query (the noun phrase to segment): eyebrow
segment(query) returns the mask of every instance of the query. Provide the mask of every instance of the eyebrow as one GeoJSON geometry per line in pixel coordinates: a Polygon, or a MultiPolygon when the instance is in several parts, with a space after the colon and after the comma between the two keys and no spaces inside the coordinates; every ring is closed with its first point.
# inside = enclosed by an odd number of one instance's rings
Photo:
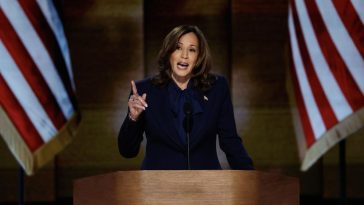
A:
{"type": "MultiPolygon", "coordinates": [[[[197,46],[197,45],[191,44],[190,46],[198,47],[197,46]]],[[[182,44],[183,46],[183,43],[179,42],[178,43],[178,44],[182,44]]]]}

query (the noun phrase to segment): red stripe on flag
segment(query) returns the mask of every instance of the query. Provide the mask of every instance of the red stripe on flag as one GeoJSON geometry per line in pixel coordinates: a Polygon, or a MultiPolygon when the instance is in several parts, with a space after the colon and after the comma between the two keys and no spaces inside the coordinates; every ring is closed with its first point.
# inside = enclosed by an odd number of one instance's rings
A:
{"type": "Polygon", "coordinates": [[[306,45],[301,27],[299,21],[297,11],[295,4],[292,4],[292,11],[294,22],[299,48],[304,65],[305,70],[315,101],[317,105],[322,118],[325,124],[326,129],[328,129],[335,125],[338,121],[324,91],[315,71],[306,45]]]}
{"type": "Polygon", "coordinates": [[[3,78],[0,74],[0,102],[3,108],[24,140],[24,141],[32,153],[36,150],[44,143],[39,134],[22,107],[16,98],[13,94],[3,78]]]}
{"type": "Polygon", "coordinates": [[[348,69],[336,47],[329,33],[323,20],[316,4],[314,1],[306,1],[309,13],[313,27],[323,54],[326,60],[329,65],[330,69],[334,76],[344,95],[354,112],[359,109],[364,105],[364,97],[359,88],[348,69]]]}
{"type": "Polygon", "coordinates": [[[71,80],[68,74],[67,68],[57,40],[53,32],[41,10],[36,1],[23,0],[19,0],[19,2],[31,23],[41,40],[45,46],[62,80],[63,84],[75,110],[77,110],[77,106],[75,94],[72,89],[71,80]]]}
{"type": "Polygon", "coordinates": [[[304,104],[303,96],[302,95],[298,81],[297,76],[297,74],[294,67],[292,56],[290,58],[290,67],[291,72],[290,72],[294,90],[297,107],[299,112],[305,138],[306,142],[306,147],[308,148],[315,143],[315,139],[312,127],[311,126],[306,108],[304,104]]]}
{"type": "Polygon", "coordinates": [[[19,69],[29,84],[31,88],[37,97],[42,106],[57,129],[60,129],[67,122],[55,98],[41,74],[17,34],[4,14],[2,10],[0,10],[0,38],[16,63],[19,69]]]}
{"type": "Polygon", "coordinates": [[[338,0],[334,0],[333,2],[336,9],[340,16],[340,17],[346,28],[355,45],[363,58],[364,58],[364,25],[363,25],[357,12],[350,1],[338,0]]]}

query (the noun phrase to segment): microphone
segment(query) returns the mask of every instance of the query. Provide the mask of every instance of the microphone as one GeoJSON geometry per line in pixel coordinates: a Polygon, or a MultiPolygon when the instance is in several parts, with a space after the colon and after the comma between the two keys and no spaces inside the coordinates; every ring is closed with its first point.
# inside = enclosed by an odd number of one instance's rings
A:
{"type": "Polygon", "coordinates": [[[186,132],[187,142],[187,161],[188,169],[191,170],[190,161],[190,135],[192,124],[192,117],[191,119],[192,113],[192,107],[190,103],[186,101],[184,104],[183,109],[185,115],[184,128],[186,132]]]}
{"type": "Polygon", "coordinates": [[[191,132],[192,122],[191,116],[192,114],[192,107],[190,103],[189,102],[185,102],[183,108],[184,113],[185,115],[184,128],[186,132],[186,133],[190,133],[191,132]]]}

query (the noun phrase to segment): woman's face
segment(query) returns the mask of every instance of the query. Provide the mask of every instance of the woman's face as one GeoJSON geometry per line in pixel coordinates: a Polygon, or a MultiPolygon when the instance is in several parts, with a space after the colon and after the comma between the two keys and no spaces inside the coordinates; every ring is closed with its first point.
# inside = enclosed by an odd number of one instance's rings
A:
{"type": "Polygon", "coordinates": [[[196,64],[198,56],[199,50],[198,46],[199,44],[197,36],[192,32],[188,33],[187,33],[180,37],[178,44],[175,51],[171,54],[170,59],[170,61],[172,72],[173,77],[175,80],[182,81],[188,80],[191,76],[192,71],[196,64]]]}

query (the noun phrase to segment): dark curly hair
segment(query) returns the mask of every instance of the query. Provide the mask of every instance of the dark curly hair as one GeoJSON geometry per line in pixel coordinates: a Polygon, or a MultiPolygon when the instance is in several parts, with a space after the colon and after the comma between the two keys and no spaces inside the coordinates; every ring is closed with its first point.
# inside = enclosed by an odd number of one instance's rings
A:
{"type": "Polygon", "coordinates": [[[162,87],[166,85],[172,80],[171,73],[170,56],[176,49],[180,38],[184,35],[191,32],[197,36],[199,43],[199,51],[195,67],[192,71],[192,75],[191,79],[193,83],[194,87],[203,92],[209,91],[216,78],[215,76],[209,73],[211,69],[211,58],[208,44],[203,34],[200,29],[196,26],[192,25],[182,25],[177,27],[176,27],[166,36],[164,40],[161,48],[158,55],[158,74],[152,78],[152,83],[157,86],[162,87]]]}

